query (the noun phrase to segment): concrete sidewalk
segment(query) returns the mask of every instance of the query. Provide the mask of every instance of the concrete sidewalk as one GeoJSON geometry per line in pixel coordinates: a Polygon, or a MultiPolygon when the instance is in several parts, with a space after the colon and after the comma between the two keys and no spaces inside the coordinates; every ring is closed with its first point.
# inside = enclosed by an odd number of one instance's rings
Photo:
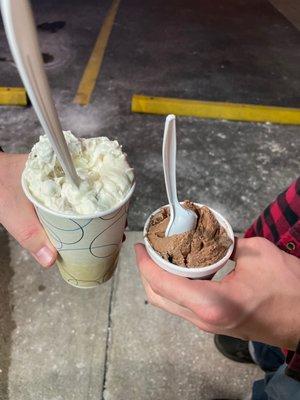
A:
{"type": "Polygon", "coordinates": [[[41,270],[20,246],[2,232],[0,236],[2,253],[0,264],[2,275],[2,288],[0,301],[4,306],[1,323],[5,338],[0,350],[1,369],[0,378],[0,400],[92,400],[96,399],[115,400],[148,400],[152,399],[175,400],[207,400],[219,397],[241,399],[250,389],[252,381],[263,375],[257,367],[235,363],[223,358],[214,347],[212,335],[204,333],[186,322],[146,304],[146,298],[135,265],[132,247],[135,242],[141,240],[141,232],[127,232],[127,240],[123,247],[119,266],[114,278],[97,289],[87,290],[76,289],[62,281],[56,268],[46,271],[41,270]]]}

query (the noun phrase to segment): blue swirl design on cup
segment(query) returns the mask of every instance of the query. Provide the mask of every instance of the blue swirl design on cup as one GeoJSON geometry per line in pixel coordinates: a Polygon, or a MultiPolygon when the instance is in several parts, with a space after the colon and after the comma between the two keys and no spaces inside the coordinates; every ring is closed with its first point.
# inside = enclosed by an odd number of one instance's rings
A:
{"type": "MultiPolygon", "coordinates": [[[[38,209],[36,210],[41,221],[50,236],[55,243],[55,246],[60,253],[72,251],[88,251],[91,257],[99,259],[104,259],[113,257],[119,253],[122,238],[114,240],[111,237],[106,244],[102,236],[108,234],[110,229],[119,222],[123,224],[123,220],[125,222],[128,211],[129,205],[128,203],[114,213],[110,215],[93,219],[79,219],[75,220],[71,218],[64,218],[62,227],[59,224],[59,218],[55,218],[55,222],[51,216],[45,216],[45,213],[41,213],[38,209]],[[104,222],[98,225],[100,230],[91,240],[89,244],[80,245],[87,236],[87,230],[91,223],[96,224],[99,219],[104,222]]],[[[64,268],[63,263],[60,263],[60,267],[68,277],[67,281],[74,286],[80,286],[80,284],[100,284],[105,280],[105,276],[95,280],[81,280],[77,278],[64,268]]],[[[114,267],[107,272],[107,275],[113,275],[114,267]]],[[[116,257],[115,266],[116,266],[118,257],[116,257]]]]}
{"type": "MultiPolygon", "coordinates": [[[[98,239],[107,231],[121,219],[127,214],[127,211],[125,206],[125,209],[121,210],[123,211],[120,216],[120,210],[111,218],[109,219],[105,219],[105,221],[112,221],[107,227],[100,232],[95,237],[92,241],[89,247],[90,254],[91,254],[95,257],[100,258],[104,258],[112,256],[119,248],[120,244],[118,243],[114,243],[102,245],[99,245],[95,244],[97,240],[98,239]],[[104,249],[109,246],[114,248],[114,250],[105,255],[95,254],[98,253],[94,250],[104,249]]],[[[103,217],[99,217],[99,218],[103,220],[103,217]]]]}
{"type": "Polygon", "coordinates": [[[55,243],[55,247],[60,253],[66,251],[81,251],[88,250],[91,256],[98,258],[108,258],[114,255],[120,249],[121,243],[114,242],[102,244],[97,244],[97,240],[102,237],[102,235],[109,231],[109,229],[117,223],[125,216],[125,219],[128,212],[129,205],[127,204],[113,214],[103,217],[99,217],[95,219],[82,219],[75,220],[71,218],[64,218],[64,223],[63,227],[59,225],[59,216],[55,220],[55,224],[47,218],[45,217],[45,213],[41,214],[41,212],[37,209],[38,216],[55,243]],[[86,233],[86,228],[93,222],[95,223],[98,218],[103,221],[107,221],[109,225],[104,228],[102,227],[100,232],[93,238],[88,246],[79,246],[86,233]],[[66,221],[68,226],[66,228],[66,221]]]}
{"type": "Polygon", "coordinates": [[[63,245],[72,245],[76,244],[80,242],[84,236],[84,228],[89,225],[92,221],[92,219],[87,220],[83,225],[73,219],[68,219],[71,226],[70,228],[63,228],[59,226],[55,225],[40,214],[39,213],[39,217],[41,221],[47,229],[49,233],[52,237],[57,243],[56,247],[58,251],[63,250],[63,245]],[[78,236],[73,237],[71,240],[66,240],[61,238],[59,234],[61,232],[73,232],[71,233],[78,232],[78,236]]]}

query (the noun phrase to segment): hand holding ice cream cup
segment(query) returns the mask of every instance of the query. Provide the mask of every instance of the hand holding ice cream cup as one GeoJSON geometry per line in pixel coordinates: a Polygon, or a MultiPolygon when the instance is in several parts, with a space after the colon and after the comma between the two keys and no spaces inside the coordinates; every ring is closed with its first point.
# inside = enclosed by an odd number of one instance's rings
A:
{"type": "Polygon", "coordinates": [[[231,226],[226,219],[214,210],[206,206],[188,201],[180,204],[177,199],[176,180],[176,136],[175,115],[169,115],[166,119],[162,151],[165,182],[169,205],[159,209],[150,215],[144,227],[144,240],[147,252],[154,262],[167,271],[180,276],[197,279],[204,278],[208,279],[222,267],[228,260],[233,251],[234,243],[234,238],[231,226]]]}
{"type": "Polygon", "coordinates": [[[27,198],[33,203],[38,216],[50,239],[58,251],[57,265],[64,280],[74,286],[81,288],[92,288],[108,280],[112,276],[117,265],[119,253],[125,228],[130,199],[135,189],[133,170],[129,165],[126,157],[117,141],[111,141],[105,137],[86,139],[78,139],[69,132],[64,132],[65,136],[76,170],[82,181],[79,188],[75,187],[66,177],[46,136],[41,136],[40,140],[32,149],[22,176],[22,185],[27,198]]]}

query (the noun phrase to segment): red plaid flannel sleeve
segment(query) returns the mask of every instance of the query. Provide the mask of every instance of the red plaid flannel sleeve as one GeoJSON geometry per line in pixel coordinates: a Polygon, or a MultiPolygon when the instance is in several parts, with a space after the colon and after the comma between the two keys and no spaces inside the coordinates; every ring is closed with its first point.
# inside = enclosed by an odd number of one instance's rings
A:
{"type": "MultiPolygon", "coordinates": [[[[274,202],[270,204],[245,233],[245,237],[261,236],[271,241],[283,250],[299,258],[300,258],[300,176],[282,193],[276,198],[274,202]]],[[[291,377],[300,381],[300,341],[296,352],[288,351],[286,361],[288,365],[286,369],[286,374],[291,377]]]]}
{"type": "Polygon", "coordinates": [[[261,236],[271,241],[283,250],[297,257],[300,257],[300,176],[282,193],[271,203],[245,233],[245,237],[261,236]]]}

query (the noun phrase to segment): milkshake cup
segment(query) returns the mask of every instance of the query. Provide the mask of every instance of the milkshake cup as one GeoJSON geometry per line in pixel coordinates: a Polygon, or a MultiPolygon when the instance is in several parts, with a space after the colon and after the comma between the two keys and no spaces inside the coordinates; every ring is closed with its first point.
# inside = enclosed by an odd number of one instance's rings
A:
{"type": "Polygon", "coordinates": [[[118,205],[108,210],[86,215],[70,214],[54,211],[39,203],[31,194],[27,186],[24,176],[22,176],[22,184],[23,190],[26,196],[34,206],[40,221],[46,231],[49,238],[58,251],[58,257],[56,262],[62,277],[66,282],[73,286],[80,288],[93,288],[110,279],[117,267],[119,252],[121,248],[126,222],[130,199],[134,191],[135,187],[134,183],[125,197],[118,205]]]}
{"type": "MultiPolygon", "coordinates": [[[[151,217],[161,211],[161,209],[168,207],[168,205],[165,205],[152,213],[147,220],[144,227],[143,234],[144,241],[146,249],[151,259],[159,266],[163,269],[173,274],[180,276],[186,277],[192,279],[210,279],[212,276],[214,274],[226,264],[230,257],[233,251],[234,247],[234,236],[233,231],[231,226],[225,218],[220,214],[218,212],[207,206],[214,215],[217,220],[221,226],[225,229],[229,237],[232,241],[232,243],[228,249],[224,257],[215,263],[204,267],[197,267],[189,268],[176,265],[162,258],[160,254],[154,250],[147,237],[150,221],[151,217]]],[[[193,203],[197,206],[201,207],[204,205],[197,203],[193,203]]]]}

